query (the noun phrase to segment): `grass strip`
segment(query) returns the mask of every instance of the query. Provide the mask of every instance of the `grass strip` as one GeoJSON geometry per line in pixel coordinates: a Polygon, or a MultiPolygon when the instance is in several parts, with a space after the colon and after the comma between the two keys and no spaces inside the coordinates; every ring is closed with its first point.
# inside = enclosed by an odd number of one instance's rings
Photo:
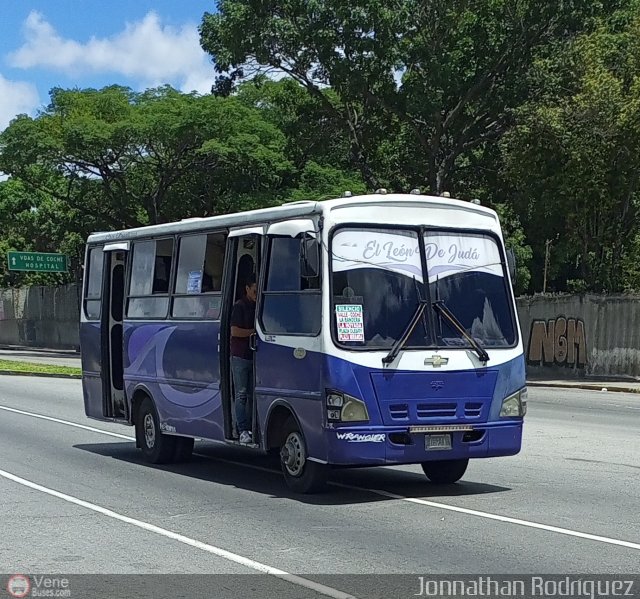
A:
{"type": "Polygon", "coordinates": [[[81,369],[76,367],[45,364],[0,359],[0,371],[39,374],[62,375],[66,376],[73,375],[81,375],[81,369]]]}

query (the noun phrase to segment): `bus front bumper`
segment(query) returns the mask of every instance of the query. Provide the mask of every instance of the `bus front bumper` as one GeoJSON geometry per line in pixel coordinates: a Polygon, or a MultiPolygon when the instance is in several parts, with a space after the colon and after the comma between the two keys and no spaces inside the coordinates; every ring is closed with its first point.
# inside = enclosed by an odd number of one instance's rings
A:
{"type": "Polygon", "coordinates": [[[407,427],[343,427],[326,430],[328,442],[328,463],[338,465],[353,465],[409,464],[437,460],[447,460],[481,458],[515,455],[521,450],[523,422],[519,421],[474,424],[472,431],[452,430],[445,426],[439,427],[434,431],[416,432],[407,427]]]}

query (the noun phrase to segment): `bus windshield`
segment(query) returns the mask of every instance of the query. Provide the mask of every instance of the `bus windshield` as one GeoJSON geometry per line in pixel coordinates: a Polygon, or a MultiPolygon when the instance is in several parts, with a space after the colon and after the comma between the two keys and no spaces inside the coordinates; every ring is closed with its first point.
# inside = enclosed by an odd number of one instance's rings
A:
{"type": "MultiPolygon", "coordinates": [[[[341,229],[333,236],[332,249],[332,276],[333,298],[337,342],[350,347],[390,348],[402,334],[415,311],[420,299],[426,297],[418,235],[413,231],[382,229],[341,229]]],[[[430,342],[426,316],[415,328],[405,347],[424,347],[430,342]]]]}
{"type": "MultiPolygon", "coordinates": [[[[504,268],[497,243],[494,238],[488,235],[437,231],[429,231],[424,234],[425,251],[427,263],[430,297],[432,301],[442,301],[452,314],[460,321],[467,333],[483,347],[495,348],[512,346],[515,342],[515,326],[504,268]]],[[[460,335],[446,318],[438,316],[436,336],[439,346],[469,346],[469,342],[460,335]]]]}
{"type": "MultiPolygon", "coordinates": [[[[457,232],[425,231],[423,235],[426,265],[422,261],[418,233],[414,231],[388,228],[342,228],[333,236],[331,260],[335,338],[338,344],[349,348],[388,349],[401,337],[421,300],[442,301],[475,340],[483,347],[509,347],[515,343],[515,327],[504,271],[496,241],[488,235],[457,232]],[[426,272],[428,279],[428,289],[424,279],[426,272]]],[[[404,345],[405,349],[433,347],[469,347],[469,342],[443,317],[425,310],[423,316],[404,345]]]]}

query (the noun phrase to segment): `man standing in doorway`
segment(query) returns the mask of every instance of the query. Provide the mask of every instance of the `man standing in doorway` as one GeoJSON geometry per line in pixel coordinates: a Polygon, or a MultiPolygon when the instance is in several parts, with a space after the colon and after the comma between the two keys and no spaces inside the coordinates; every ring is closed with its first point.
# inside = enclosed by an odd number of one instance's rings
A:
{"type": "Polygon", "coordinates": [[[253,352],[250,346],[250,336],[255,333],[255,317],[257,290],[256,277],[252,274],[247,277],[244,296],[234,304],[231,319],[231,364],[233,380],[235,391],[235,406],[237,426],[241,443],[248,444],[252,442],[253,370],[253,352]]]}

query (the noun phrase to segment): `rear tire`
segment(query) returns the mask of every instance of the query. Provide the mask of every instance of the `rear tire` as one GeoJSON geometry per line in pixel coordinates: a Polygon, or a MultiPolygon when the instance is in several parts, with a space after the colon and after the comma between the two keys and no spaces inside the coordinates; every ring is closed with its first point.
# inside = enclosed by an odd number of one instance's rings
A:
{"type": "Polygon", "coordinates": [[[136,420],[136,432],[139,439],[144,459],[148,462],[154,464],[164,464],[172,461],[176,450],[176,437],[166,435],[161,432],[159,426],[159,418],[155,407],[152,400],[147,396],[141,403],[136,420]]]}
{"type": "Polygon", "coordinates": [[[460,459],[458,460],[428,461],[421,464],[423,470],[428,479],[435,484],[452,484],[460,480],[465,473],[468,465],[469,459],[460,459]]]}
{"type": "Polygon", "coordinates": [[[286,424],[283,437],[283,442],[280,449],[280,464],[286,482],[289,488],[296,493],[307,494],[319,492],[325,488],[328,474],[328,466],[307,459],[307,451],[306,442],[303,434],[294,420],[290,419],[286,424]]]}

